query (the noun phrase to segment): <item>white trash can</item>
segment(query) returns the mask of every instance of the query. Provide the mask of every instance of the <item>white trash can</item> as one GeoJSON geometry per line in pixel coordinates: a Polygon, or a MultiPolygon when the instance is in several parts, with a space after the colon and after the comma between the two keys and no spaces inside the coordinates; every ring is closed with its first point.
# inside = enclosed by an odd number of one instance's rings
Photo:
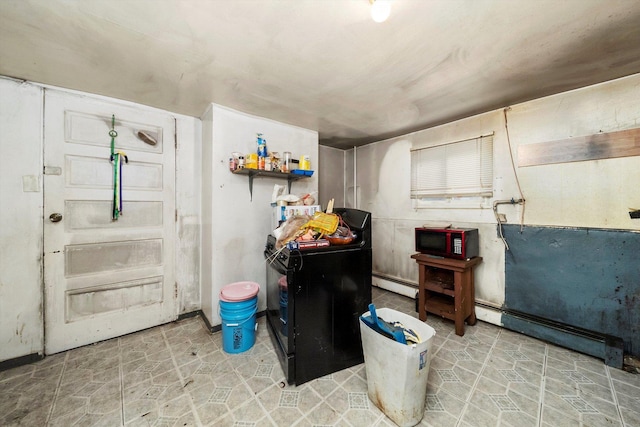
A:
{"type": "MultiPolygon", "coordinates": [[[[431,356],[431,345],[435,330],[425,323],[406,314],[387,308],[376,309],[377,316],[388,322],[398,321],[404,324],[405,328],[411,329],[417,333],[421,340],[418,344],[403,344],[385,336],[375,330],[360,319],[360,325],[369,399],[389,418],[400,427],[407,427],[414,426],[420,422],[424,415],[426,400],[427,381],[431,356]]],[[[362,317],[370,316],[370,312],[365,312],[362,317]]]]}

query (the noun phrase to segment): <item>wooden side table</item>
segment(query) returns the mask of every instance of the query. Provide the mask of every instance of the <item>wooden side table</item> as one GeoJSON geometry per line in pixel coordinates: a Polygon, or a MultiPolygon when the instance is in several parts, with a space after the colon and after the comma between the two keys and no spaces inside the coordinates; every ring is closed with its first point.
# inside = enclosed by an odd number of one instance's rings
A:
{"type": "Polygon", "coordinates": [[[420,321],[425,321],[427,317],[427,311],[455,321],[455,333],[460,336],[464,335],[465,320],[469,325],[474,325],[476,321],[475,310],[475,297],[473,268],[482,261],[482,257],[475,257],[468,260],[462,260],[432,257],[428,255],[418,253],[411,256],[417,262],[419,269],[419,279],[418,312],[420,321]]]}

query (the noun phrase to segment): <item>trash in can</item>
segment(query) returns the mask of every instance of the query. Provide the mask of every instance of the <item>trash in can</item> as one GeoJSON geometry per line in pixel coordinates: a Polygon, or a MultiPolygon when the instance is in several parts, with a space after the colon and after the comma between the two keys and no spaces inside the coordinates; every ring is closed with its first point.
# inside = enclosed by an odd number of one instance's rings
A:
{"type": "Polygon", "coordinates": [[[255,332],[257,328],[256,318],[258,293],[260,288],[258,283],[245,281],[229,284],[222,288],[219,297],[220,315],[222,322],[222,332],[223,350],[227,353],[240,353],[248,350],[255,344],[255,332]]]}
{"type": "Polygon", "coordinates": [[[423,419],[425,409],[427,381],[431,356],[431,341],[436,332],[433,328],[419,320],[403,313],[387,308],[376,309],[372,303],[368,311],[360,317],[360,325],[369,399],[389,418],[401,427],[415,426],[423,419]]]}

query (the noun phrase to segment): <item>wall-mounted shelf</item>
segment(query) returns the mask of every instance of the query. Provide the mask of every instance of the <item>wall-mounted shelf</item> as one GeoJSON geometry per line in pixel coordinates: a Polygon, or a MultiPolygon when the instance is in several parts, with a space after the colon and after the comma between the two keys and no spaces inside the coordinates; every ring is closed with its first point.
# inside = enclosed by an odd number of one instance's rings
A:
{"type": "Polygon", "coordinates": [[[281,172],[277,171],[269,171],[254,169],[245,168],[241,169],[238,169],[232,172],[233,174],[240,175],[244,175],[249,177],[249,188],[251,200],[252,200],[253,182],[254,177],[265,177],[281,179],[286,179],[288,183],[288,192],[291,193],[291,183],[298,180],[308,178],[311,176],[309,175],[302,175],[298,174],[281,172]]]}

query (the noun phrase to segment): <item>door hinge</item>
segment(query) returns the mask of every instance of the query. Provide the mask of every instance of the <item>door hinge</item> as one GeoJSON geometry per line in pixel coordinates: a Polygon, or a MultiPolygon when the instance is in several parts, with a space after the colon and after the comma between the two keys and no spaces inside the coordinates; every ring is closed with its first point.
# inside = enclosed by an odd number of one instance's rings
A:
{"type": "Polygon", "coordinates": [[[177,146],[178,142],[177,141],[177,120],[174,116],[174,145],[176,152],[178,147],[177,146]]]}
{"type": "Polygon", "coordinates": [[[176,208],[175,213],[175,222],[179,221],[178,220],[178,212],[176,208]]]}
{"type": "Polygon", "coordinates": [[[62,175],[62,168],[60,167],[47,166],[43,166],[43,174],[46,175],[62,175]]]}

